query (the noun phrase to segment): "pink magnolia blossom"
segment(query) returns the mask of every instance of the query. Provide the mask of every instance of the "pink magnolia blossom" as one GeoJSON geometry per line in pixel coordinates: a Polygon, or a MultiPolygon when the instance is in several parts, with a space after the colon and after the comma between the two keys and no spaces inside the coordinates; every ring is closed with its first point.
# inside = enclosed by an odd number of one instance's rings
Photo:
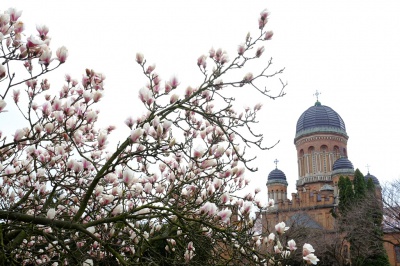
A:
{"type": "Polygon", "coordinates": [[[165,85],[164,90],[166,91],[164,92],[168,94],[172,89],[172,88],[169,82],[166,82],[165,85]]]}
{"type": "Polygon", "coordinates": [[[204,154],[205,153],[205,149],[203,147],[199,146],[197,146],[194,150],[193,152],[193,156],[198,159],[199,158],[201,158],[204,154]]]}
{"type": "Polygon", "coordinates": [[[123,211],[123,205],[121,204],[117,205],[112,211],[112,215],[115,216],[121,214],[123,211]]]}
{"type": "Polygon", "coordinates": [[[273,31],[267,31],[265,34],[264,40],[271,40],[273,36],[273,31]]]}
{"type": "Polygon", "coordinates": [[[258,111],[261,110],[262,106],[263,106],[262,103],[257,103],[254,107],[254,111],[258,111]]]}
{"type": "Polygon", "coordinates": [[[200,209],[200,213],[206,214],[206,215],[210,216],[214,216],[216,213],[218,209],[216,205],[214,204],[216,203],[206,202],[200,209]]]}
{"type": "Polygon", "coordinates": [[[22,14],[22,10],[18,11],[17,12],[16,8],[10,8],[8,9],[8,13],[10,16],[10,21],[12,22],[16,22],[22,14]]]}
{"type": "Polygon", "coordinates": [[[25,27],[24,28],[24,23],[21,21],[17,21],[14,25],[14,32],[17,34],[19,34],[23,32],[25,27]]]}
{"type": "Polygon", "coordinates": [[[14,89],[13,92],[13,99],[15,103],[18,103],[19,102],[20,90],[18,89],[14,89]]]}
{"type": "Polygon", "coordinates": [[[256,58],[257,56],[259,58],[263,53],[265,51],[264,46],[260,46],[262,47],[257,48],[256,54],[256,58]]]}
{"type": "Polygon", "coordinates": [[[125,169],[123,173],[123,177],[122,179],[125,184],[128,185],[132,184],[134,179],[134,172],[128,168],[126,169],[125,169]]]}
{"type": "Polygon", "coordinates": [[[222,194],[220,200],[221,204],[226,204],[230,199],[229,193],[228,192],[224,192],[226,193],[222,194]]]}
{"type": "Polygon", "coordinates": [[[56,210],[54,208],[50,208],[47,213],[47,218],[50,219],[54,219],[54,218],[56,214],[56,210]]]}
{"type": "Polygon", "coordinates": [[[216,215],[218,215],[221,221],[225,223],[228,223],[232,214],[232,211],[228,209],[226,209],[221,211],[216,215]]]}
{"type": "Polygon", "coordinates": [[[95,111],[90,111],[86,113],[85,118],[86,116],[86,121],[89,123],[91,123],[95,121],[96,121],[97,117],[97,112],[95,111]]]}
{"type": "Polygon", "coordinates": [[[105,146],[107,143],[107,134],[106,134],[102,132],[103,133],[100,133],[97,139],[98,143],[98,146],[101,147],[105,146]]]}
{"type": "Polygon", "coordinates": [[[215,54],[215,52],[214,48],[211,48],[209,51],[209,56],[210,58],[214,58],[215,54]]]}
{"type": "Polygon", "coordinates": [[[141,65],[142,64],[144,59],[144,55],[141,53],[136,53],[136,62],[141,65]]]}
{"type": "Polygon", "coordinates": [[[303,256],[305,257],[310,254],[316,251],[313,249],[315,248],[311,247],[313,246],[307,243],[306,242],[303,246],[303,256]]]}
{"type": "Polygon", "coordinates": [[[243,81],[244,82],[248,82],[252,81],[253,77],[253,74],[252,73],[248,73],[244,76],[243,81]]]}
{"type": "Polygon", "coordinates": [[[5,107],[6,107],[7,103],[3,100],[0,99],[0,113],[3,112],[5,107]]]}
{"type": "Polygon", "coordinates": [[[274,252],[277,254],[279,254],[283,251],[278,247],[280,246],[276,245],[274,247],[274,252]]]}
{"type": "MultiPolygon", "coordinates": [[[[5,25],[9,24],[10,20],[10,15],[6,12],[2,13],[4,14],[0,14],[0,27],[4,25],[5,25]]],[[[6,34],[4,31],[2,34],[0,30],[0,34],[4,35],[3,34],[3,33],[6,34]]]]}
{"type": "Polygon", "coordinates": [[[187,98],[191,96],[193,94],[194,90],[192,87],[188,86],[185,91],[185,97],[187,98]]]}
{"type": "Polygon", "coordinates": [[[93,265],[93,260],[91,259],[86,259],[83,264],[83,266],[93,266],[94,264],[93,265]]]}
{"type": "Polygon", "coordinates": [[[235,168],[237,169],[236,174],[237,177],[241,177],[244,173],[245,172],[245,168],[243,167],[237,167],[239,168],[235,168]]]}
{"type": "Polygon", "coordinates": [[[311,253],[302,258],[306,261],[307,264],[310,264],[317,265],[317,264],[319,260],[313,253],[311,253]]]}
{"type": "Polygon", "coordinates": [[[14,135],[14,141],[19,141],[25,136],[25,132],[26,133],[24,129],[17,129],[14,135]]]}
{"type": "Polygon", "coordinates": [[[149,74],[154,71],[154,70],[156,67],[156,65],[154,64],[149,66],[148,66],[145,73],[148,74],[149,74]]]}
{"type": "Polygon", "coordinates": [[[161,194],[162,193],[165,191],[165,188],[162,184],[158,183],[155,188],[156,192],[157,193],[161,194]]]}
{"type": "Polygon", "coordinates": [[[172,104],[176,102],[179,98],[180,97],[176,94],[173,94],[170,98],[170,104],[172,104]]]}
{"type": "Polygon", "coordinates": [[[214,159],[209,159],[205,160],[202,162],[200,167],[203,169],[206,169],[214,166],[217,165],[217,161],[214,159]]]}
{"type": "Polygon", "coordinates": [[[95,192],[95,196],[98,197],[101,195],[104,190],[104,187],[100,185],[98,185],[97,187],[96,185],[95,192]]]}
{"type": "Polygon", "coordinates": [[[296,244],[296,242],[292,239],[288,241],[288,249],[292,251],[293,251],[297,249],[296,244]]]}
{"type": "Polygon", "coordinates": [[[38,31],[39,35],[40,36],[43,41],[47,35],[49,31],[49,30],[48,26],[44,25],[36,25],[36,30],[38,31]]]}
{"type": "Polygon", "coordinates": [[[168,120],[165,120],[162,125],[163,128],[166,133],[171,127],[172,125],[172,122],[168,120]]]}
{"type": "Polygon", "coordinates": [[[41,46],[46,44],[39,38],[35,36],[31,35],[31,36],[27,38],[27,43],[26,45],[28,49],[37,48],[35,47],[41,46]]]}
{"type": "Polygon", "coordinates": [[[239,55],[243,55],[245,51],[245,46],[246,45],[242,44],[238,46],[238,53],[239,55]]]}
{"type": "Polygon", "coordinates": [[[133,125],[136,123],[134,119],[132,117],[128,117],[124,122],[128,127],[132,129],[133,125]]]}
{"type": "Polygon", "coordinates": [[[95,91],[93,94],[93,100],[94,102],[98,102],[103,96],[103,93],[99,91],[95,91]]]}
{"type": "Polygon", "coordinates": [[[61,62],[59,63],[64,63],[66,60],[68,56],[68,51],[66,47],[65,46],[61,46],[63,47],[58,48],[56,52],[56,55],[58,59],[61,62]]]}
{"type": "Polygon", "coordinates": [[[148,88],[144,87],[139,90],[139,98],[142,102],[147,104],[150,105],[152,104],[154,100],[152,92],[148,89],[148,88]]]}
{"type": "Polygon", "coordinates": [[[39,63],[45,65],[43,66],[47,66],[51,63],[52,59],[51,58],[52,54],[51,50],[47,47],[46,46],[43,50],[42,48],[42,53],[39,58],[39,63]]]}
{"type": "Polygon", "coordinates": [[[267,22],[268,22],[268,18],[269,14],[267,10],[266,9],[264,10],[260,13],[259,24],[259,29],[263,29],[267,22]]]}
{"type": "Polygon", "coordinates": [[[134,130],[132,130],[130,137],[130,138],[133,143],[137,143],[141,136],[143,135],[144,131],[142,128],[138,128],[134,130]]]}
{"type": "Polygon", "coordinates": [[[42,109],[43,116],[48,117],[52,111],[52,108],[50,103],[49,102],[45,102],[45,104],[44,102],[41,109],[42,109]]]}
{"type": "Polygon", "coordinates": [[[113,195],[104,194],[102,195],[101,204],[103,205],[107,205],[111,203],[112,201],[113,203],[114,197],[113,195]]]}
{"type": "Polygon", "coordinates": [[[289,228],[288,226],[287,228],[284,222],[281,222],[277,224],[276,223],[275,228],[276,232],[281,235],[285,233],[285,230],[286,232],[289,228]]]}
{"type": "Polygon", "coordinates": [[[253,205],[251,201],[247,201],[243,203],[243,208],[242,206],[241,212],[246,215],[250,213],[251,210],[253,205]]]}
{"type": "Polygon", "coordinates": [[[203,55],[201,56],[197,59],[197,64],[199,67],[203,67],[204,70],[206,67],[206,57],[207,56],[203,55]]]}
{"type": "Polygon", "coordinates": [[[274,199],[269,199],[268,203],[268,207],[271,207],[275,205],[274,199]]]}
{"type": "Polygon", "coordinates": [[[149,182],[145,184],[144,188],[144,192],[148,194],[150,194],[153,188],[151,183],[149,182]]]}
{"type": "Polygon", "coordinates": [[[271,243],[275,241],[275,237],[276,237],[274,233],[271,233],[269,234],[267,239],[269,243],[271,243]]]}
{"type": "Polygon", "coordinates": [[[222,146],[218,146],[217,149],[216,149],[214,154],[215,158],[220,158],[223,154],[224,156],[225,151],[225,148],[222,146]]]}
{"type": "Polygon", "coordinates": [[[52,132],[54,128],[54,124],[52,123],[47,123],[44,128],[45,128],[46,133],[48,134],[52,133],[52,132]]]}
{"type": "Polygon", "coordinates": [[[177,78],[178,77],[173,76],[175,77],[172,77],[169,83],[173,89],[177,88],[180,83],[179,82],[177,78]]]}
{"type": "Polygon", "coordinates": [[[1,63],[0,65],[0,79],[4,78],[6,75],[6,69],[1,63]]]}

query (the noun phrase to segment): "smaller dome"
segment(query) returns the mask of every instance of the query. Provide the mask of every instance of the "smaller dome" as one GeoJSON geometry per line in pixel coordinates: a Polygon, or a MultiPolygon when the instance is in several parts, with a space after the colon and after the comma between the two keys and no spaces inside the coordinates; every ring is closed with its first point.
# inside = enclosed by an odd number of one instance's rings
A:
{"type": "Polygon", "coordinates": [[[275,180],[277,179],[286,180],[286,176],[283,171],[280,170],[276,168],[277,169],[275,169],[269,173],[268,178],[268,180],[275,180]]]}
{"type": "Polygon", "coordinates": [[[371,175],[368,171],[368,174],[364,177],[366,182],[369,180],[367,179],[372,179],[372,180],[374,184],[374,185],[379,186],[380,186],[380,182],[379,182],[378,178],[373,175],[371,175]]]}
{"type": "Polygon", "coordinates": [[[277,169],[275,169],[269,173],[268,177],[267,186],[268,184],[277,183],[281,183],[287,185],[288,185],[287,181],[286,180],[286,176],[283,171],[280,170],[276,168],[277,169]]]}
{"type": "Polygon", "coordinates": [[[333,165],[333,171],[340,169],[354,169],[353,165],[349,159],[345,157],[342,157],[335,161],[335,163],[333,165]]]}

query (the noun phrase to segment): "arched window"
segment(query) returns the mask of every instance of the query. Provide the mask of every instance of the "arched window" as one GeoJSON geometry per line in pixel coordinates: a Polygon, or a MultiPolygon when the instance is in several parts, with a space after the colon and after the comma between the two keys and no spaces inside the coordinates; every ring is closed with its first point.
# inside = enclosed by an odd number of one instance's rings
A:
{"type": "Polygon", "coordinates": [[[338,146],[334,146],[334,161],[335,161],[340,158],[340,151],[338,146]]]}
{"type": "Polygon", "coordinates": [[[304,151],[302,148],[299,153],[298,161],[299,167],[299,176],[304,176],[305,174],[305,166],[304,151]]]}
{"type": "Polygon", "coordinates": [[[328,147],[326,145],[322,145],[320,149],[321,153],[322,168],[322,172],[326,173],[327,171],[327,153],[328,147]]]}
{"type": "Polygon", "coordinates": [[[315,152],[315,148],[312,146],[310,146],[308,150],[308,152],[311,160],[310,164],[311,162],[310,172],[314,174],[316,173],[316,167],[317,161],[316,163],[317,157],[316,159],[317,155],[315,152]]]}

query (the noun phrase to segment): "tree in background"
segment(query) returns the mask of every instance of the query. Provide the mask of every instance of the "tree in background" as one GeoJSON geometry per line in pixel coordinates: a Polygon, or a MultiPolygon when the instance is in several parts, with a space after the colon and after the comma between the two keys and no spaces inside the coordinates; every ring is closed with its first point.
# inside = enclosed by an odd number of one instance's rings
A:
{"type": "Polygon", "coordinates": [[[339,215],[336,217],[338,222],[339,230],[346,237],[344,238],[350,245],[350,252],[352,265],[389,265],[387,254],[383,246],[382,215],[382,207],[380,203],[380,199],[376,197],[374,184],[371,179],[366,182],[364,176],[357,168],[354,174],[354,179],[352,183],[348,177],[340,177],[338,185],[339,189],[339,215]]]}
{"type": "MultiPolygon", "coordinates": [[[[256,171],[248,164],[254,159],[246,153],[249,148],[268,149],[262,145],[263,136],[252,131],[261,104],[239,111],[235,108],[230,89],[238,88],[250,93],[251,89],[268,98],[274,99],[283,96],[284,82],[276,95],[272,95],[260,82],[281,74],[283,70],[271,71],[272,59],[268,60],[265,67],[257,73],[247,72],[247,63],[260,58],[265,50],[261,43],[271,40],[272,32],[264,30],[268,19],[268,11],[261,12],[256,35],[247,34],[231,61],[223,49],[212,50],[196,59],[203,82],[183,89],[176,77],[164,81],[139,52],[135,57],[147,83],[139,92],[145,114],[127,118],[125,122],[131,133],[115,147],[108,147],[108,138],[116,127],[96,128],[99,112],[94,106],[103,98],[105,75],[87,68],[80,82],[67,74],[58,93],[54,94],[45,75],[61,66],[67,60],[68,50],[64,47],[57,49],[54,57],[50,45],[48,26],[37,26],[38,35],[25,35],[24,24],[20,19],[21,12],[11,8],[0,15],[0,113],[6,112],[8,106],[14,103],[18,111],[14,117],[25,121],[25,127],[15,129],[14,134],[0,133],[0,180],[2,188],[0,202],[0,261],[5,265],[71,265],[86,264],[107,265],[114,264],[131,265],[226,264],[235,265],[245,262],[251,264],[284,261],[296,247],[295,242],[281,243],[278,238],[288,229],[281,223],[269,237],[253,233],[254,218],[250,215],[253,208],[264,209],[266,205],[255,198],[258,190],[240,198],[236,192],[244,189],[249,181],[245,176],[245,170],[256,171]],[[261,252],[264,246],[273,247],[273,252],[261,252]]],[[[306,245],[303,249],[304,262],[316,264],[318,260],[313,253],[312,247],[306,245]]]]}
{"type": "Polygon", "coordinates": [[[391,245],[400,245],[400,179],[397,179],[391,182],[388,182],[383,186],[382,191],[383,217],[383,224],[386,231],[391,234],[392,238],[391,245]]]}

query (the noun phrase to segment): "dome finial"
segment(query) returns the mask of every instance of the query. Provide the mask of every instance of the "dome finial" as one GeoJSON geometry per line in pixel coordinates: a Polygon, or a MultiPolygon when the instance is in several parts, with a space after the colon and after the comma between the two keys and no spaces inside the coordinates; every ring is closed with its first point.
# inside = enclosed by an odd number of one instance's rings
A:
{"type": "Polygon", "coordinates": [[[276,170],[277,168],[277,163],[280,162],[276,159],[275,158],[274,162],[276,165],[276,170]]]}
{"type": "Polygon", "coordinates": [[[366,165],[368,172],[368,176],[370,174],[369,167],[370,169],[370,165],[368,164],[366,165]]]}
{"type": "Polygon", "coordinates": [[[316,100],[315,106],[317,106],[321,105],[318,98],[320,94],[323,94],[317,90],[316,91],[313,95],[316,96],[317,102],[316,100]]]}

